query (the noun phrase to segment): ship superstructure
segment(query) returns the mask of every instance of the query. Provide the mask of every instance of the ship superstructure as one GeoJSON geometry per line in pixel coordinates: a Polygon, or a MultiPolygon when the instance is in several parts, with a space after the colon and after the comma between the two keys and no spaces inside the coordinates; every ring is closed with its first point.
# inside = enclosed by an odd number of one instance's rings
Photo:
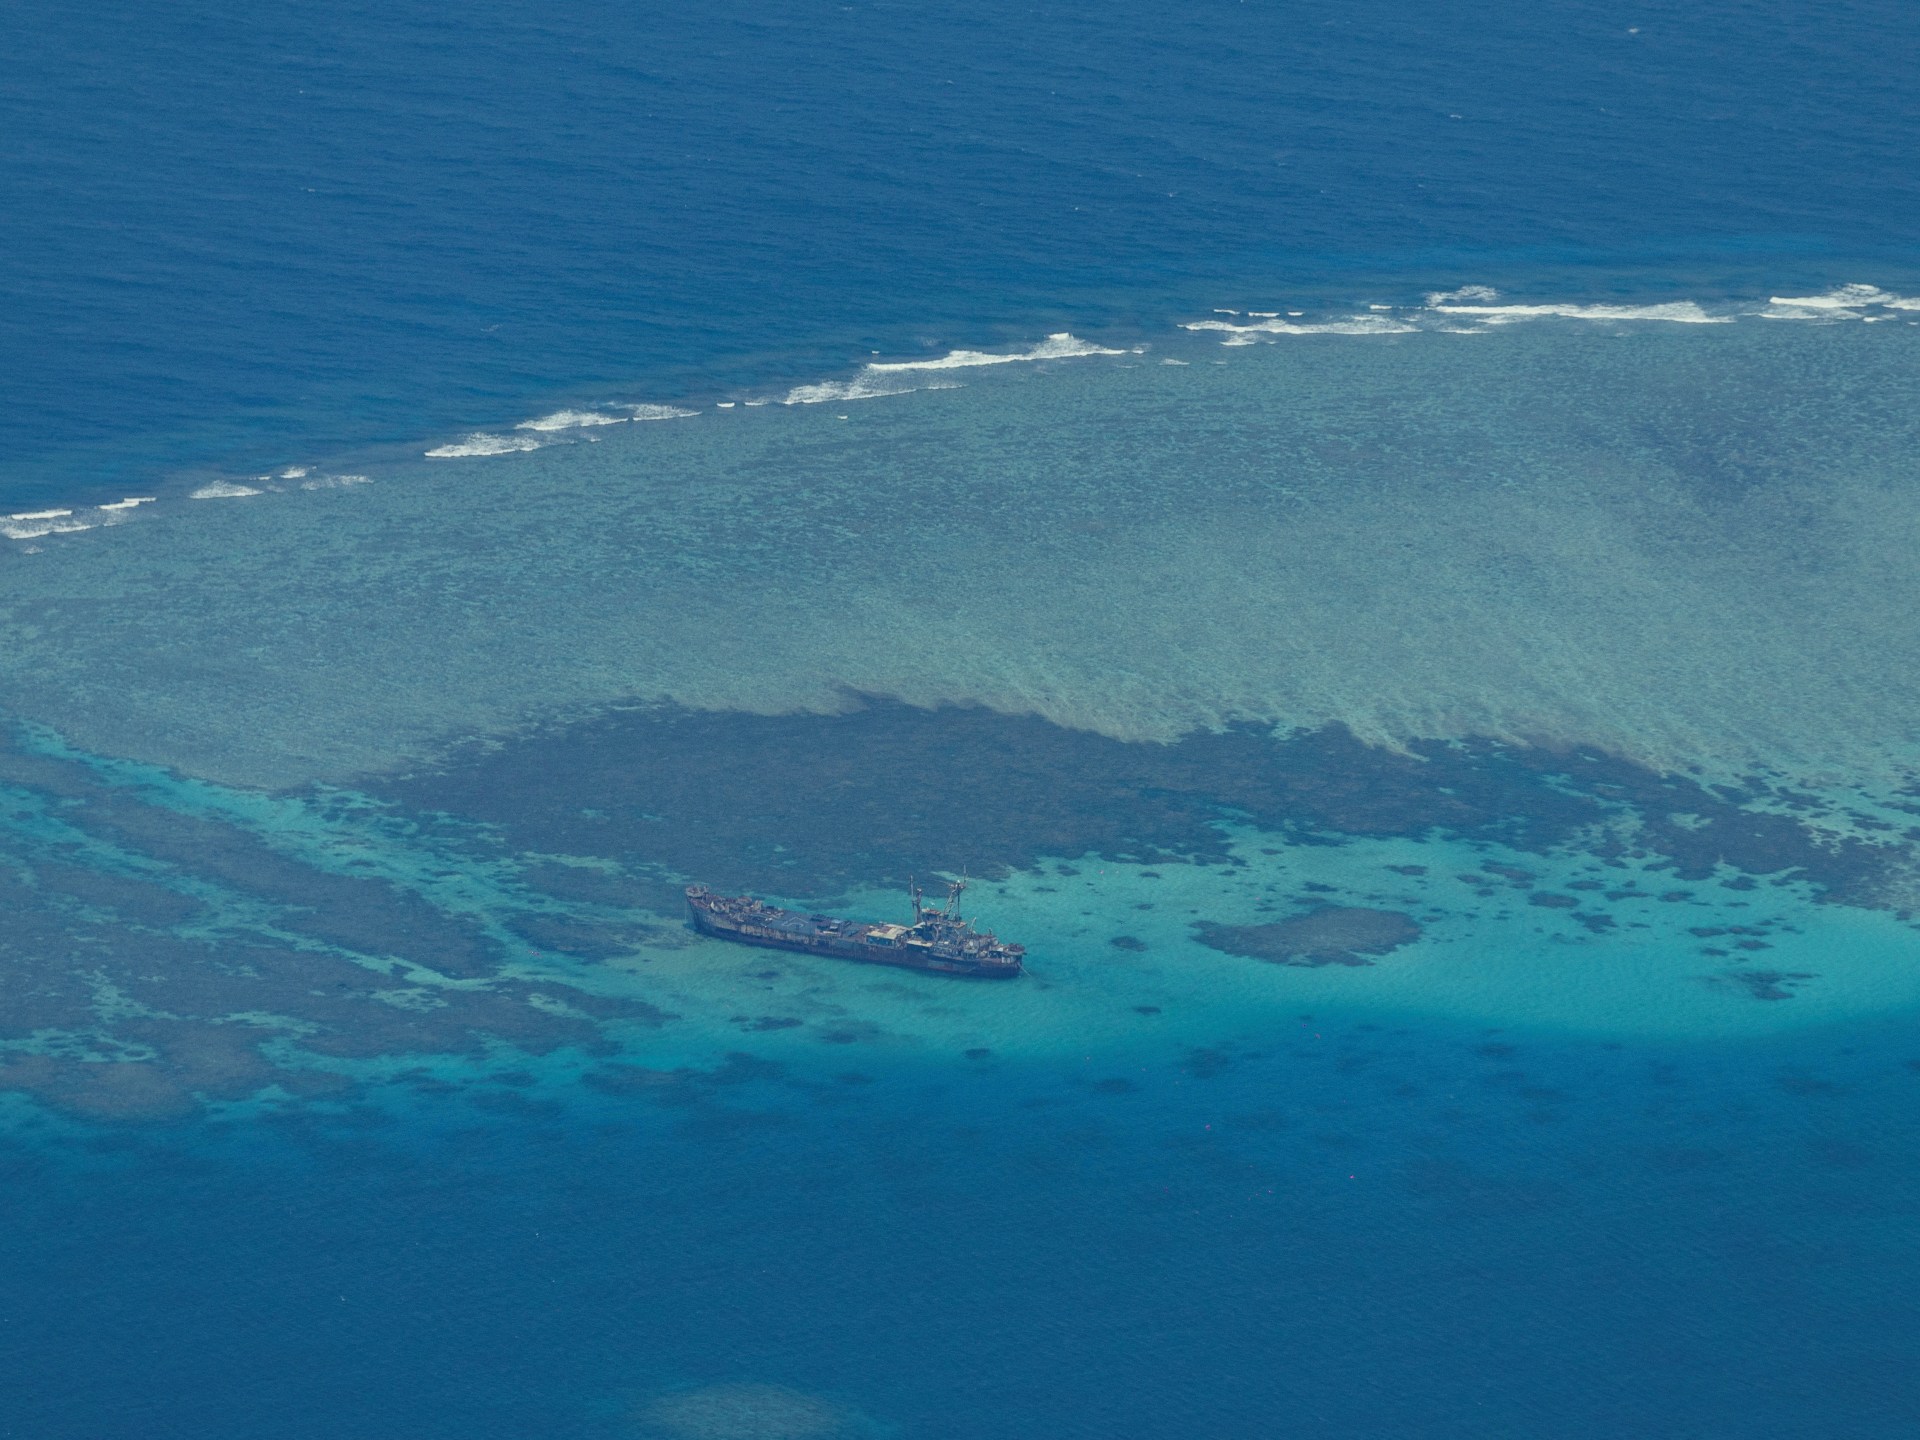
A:
{"type": "Polygon", "coordinates": [[[943,974],[981,978],[1015,978],[1023,972],[1024,948],[975,929],[958,911],[958,900],[967,887],[964,879],[949,884],[946,901],[937,907],[927,905],[919,885],[909,883],[914,919],[911,925],[855,921],[782,909],[750,897],[720,895],[698,884],[686,888],[694,928],[703,933],[734,941],[943,974]]]}

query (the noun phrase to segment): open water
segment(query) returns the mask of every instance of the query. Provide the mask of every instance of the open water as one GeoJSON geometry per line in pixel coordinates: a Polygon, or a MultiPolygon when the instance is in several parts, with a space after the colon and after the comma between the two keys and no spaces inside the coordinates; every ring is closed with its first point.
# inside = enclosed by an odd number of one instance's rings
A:
{"type": "Polygon", "coordinates": [[[0,992],[0,1434],[71,1440],[987,1440],[1241,1440],[1895,1440],[1920,1430],[1920,927],[1920,272],[1909,8],[1664,5],[739,6],[727,11],[204,5],[62,14],[15,6],[0,106],[0,992]],[[985,987],[711,943],[684,928],[678,890],[691,880],[858,916],[896,915],[906,880],[966,871],[970,913],[1031,951],[1027,979],[985,987]]]}

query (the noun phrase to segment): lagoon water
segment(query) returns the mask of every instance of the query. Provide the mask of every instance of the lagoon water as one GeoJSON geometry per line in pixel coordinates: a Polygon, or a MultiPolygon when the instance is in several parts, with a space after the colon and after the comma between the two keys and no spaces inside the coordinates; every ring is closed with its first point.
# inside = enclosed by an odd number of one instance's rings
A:
{"type": "Polygon", "coordinates": [[[1805,20],[1725,4],[1635,11],[1562,3],[1510,14],[1204,5],[1181,12],[755,6],[697,17],[480,6],[456,26],[419,8],[34,18],[8,89],[8,260],[0,325],[0,1111],[5,1153],[0,1433],[42,1437],[701,1440],[1250,1437],[1908,1437],[1916,1428],[1920,1189],[1920,675],[1915,117],[1900,88],[1913,17],[1881,4],[1805,20]],[[1030,948],[1031,974],[992,988],[716,944],[681,923],[690,880],[857,916],[897,914],[906,881],[969,871],[969,913],[1030,948]]]}

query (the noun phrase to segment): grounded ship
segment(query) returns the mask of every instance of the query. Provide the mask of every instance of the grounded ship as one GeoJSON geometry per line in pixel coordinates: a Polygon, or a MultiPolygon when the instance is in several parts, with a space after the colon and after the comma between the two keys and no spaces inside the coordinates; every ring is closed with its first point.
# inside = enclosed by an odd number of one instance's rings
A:
{"type": "Polygon", "coordinates": [[[1023,972],[1024,947],[999,941],[993,934],[978,932],[957,913],[958,898],[966,887],[964,880],[950,884],[946,903],[938,909],[925,905],[918,885],[909,885],[915,919],[912,925],[859,922],[781,909],[748,897],[721,896],[700,885],[686,887],[694,927],[702,933],[738,942],[889,965],[941,974],[982,978],[1015,978],[1023,972]]]}

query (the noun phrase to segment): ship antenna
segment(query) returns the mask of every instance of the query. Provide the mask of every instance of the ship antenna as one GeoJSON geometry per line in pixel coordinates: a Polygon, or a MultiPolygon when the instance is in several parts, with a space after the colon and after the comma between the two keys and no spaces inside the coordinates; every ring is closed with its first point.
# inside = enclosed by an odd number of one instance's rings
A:
{"type": "Polygon", "coordinates": [[[916,927],[922,920],[922,891],[913,877],[909,877],[909,889],[916,927]]]}
{"type": "Polygon", "coordinates": [[[948,918],[959,920],[957,908],[959,897],[967,888],[967,871],[963,868],[962,876],[959,880],[950,882],[947,902],[943,912],[948,918]]]}

